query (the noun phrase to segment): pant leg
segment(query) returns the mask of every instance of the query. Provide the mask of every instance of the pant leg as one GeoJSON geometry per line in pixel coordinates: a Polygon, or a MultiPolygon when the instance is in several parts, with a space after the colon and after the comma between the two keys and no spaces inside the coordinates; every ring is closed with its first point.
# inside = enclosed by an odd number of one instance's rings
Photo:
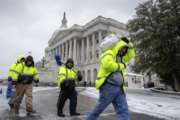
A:
{"type": "Polygon", "coordinates": [[[25,96],[26,110],[28,112],[32,112],[33,108],[32,107],[32,98],[33,100],[32,91],[32,84],[27,84],[29,85],[25,85],[25,92],[26,98],[25,96]]]}
{"type": "Polygon", "coordinates": [[[16,92],[14,104],[14,108],[16,113],[20,112],[19,111],[19,108],[23,98],[25,91],[25,86],[21,84],[17,84],[16,87],[16,92]]]}
{"type": "Polygon", "coordinates": [[[8,77],[8,84],[6,93],[6,97],[9,98],[12,96],[12,78],[10,77],[8,77]]]}
{"type": "Polygon", "coordinates": [[[127,101],[126,98],[125,94],[123,94],[121,90],[120,90],[117,95],[112,102],[115,110],[117,114],[118,118],[118,120],[130,120],[128,109],[127,101]]]}
{"type": "Polygon", "coordinates": [[[57,114],[63,113],[63,109],[66,101],[68,97],[67,93],[63,91],[60,91],[57,104],[57,114]]]}
{"type": "Polygon", "coordinates": [[[115,90],[117,89],[117,88],[111,85],[107,84],[105,84],[100,90],[100,97],[96,105],[88,115],[86,120],[96,120],[99,116],[104,110],[112,101],[115,97],[117,93],[115,90]]]}
{"type": "Polygon", "coordinates": [[[70,114],[72,114],[76,112],[77,102],[77,91],[75,90],[74,89],[70,95],[69,94],[70,103],[69,108],[70,110],[70,114]]]}
{"type": "Polygon", "coordinates": [[[13,108],[14,108],[15,97],[16,95],[15,88],[13,88],[12,91],[12,96],[11,96],[9,101],[8,103],[12,109],[13,108]]]}

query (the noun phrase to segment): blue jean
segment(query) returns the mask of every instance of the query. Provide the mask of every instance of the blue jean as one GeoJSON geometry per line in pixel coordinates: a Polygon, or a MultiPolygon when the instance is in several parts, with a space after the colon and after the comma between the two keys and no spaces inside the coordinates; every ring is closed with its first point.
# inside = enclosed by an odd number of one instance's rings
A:
{"type": "Polygon", "coordinates": [[[8,84],[6,93],[6,97],[9,98],[12,96],[12,89],[13,87],[12,82],[12,78],[10,77],[8,77],[8,84]]]}
{"type": "Polygon", "coordinates": [[[128,109],[128,107],[126,97],[125,95],[120,88],[121,87],[114,86],[107,83],[100,89],[100,97],[96,105],[88,115],[86,120],[96,120],[98,117],[109,104],[112,103],[117,115],[118,119],[119,120],[130,120],[128,109]]]}

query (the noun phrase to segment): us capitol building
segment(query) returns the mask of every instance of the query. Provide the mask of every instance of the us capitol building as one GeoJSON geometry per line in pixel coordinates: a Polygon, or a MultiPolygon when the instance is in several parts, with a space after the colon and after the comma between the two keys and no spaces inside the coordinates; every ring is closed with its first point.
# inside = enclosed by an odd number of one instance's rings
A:
{"type": "MultiPolygon", "coordinates": [[[[82,25],[75,24],[71,27],[68,28],[67,23],[66,15],[65,12],[62,21],[62,25],[58,28],[60,29],[55,30],[52,36],[48,42],[48,45],[45,50],[45,55],[44,59],[45,63],[44,67],[41,71],[41,76],[43,73],[43,80],[48,79],[48,80],[55,81],[56,79],[58,67],[55,61],[54,55],[60,55],[63,62],[65,63],[68,58],[73,58],[75,64],[75,68],[81,71],[81,72],[83,76],[83,81],[85,81],[89,84],[94,84],[95,81],[97,77],[98,65],[100,53],[99,48],[99,43],[101,43],[103,39],[108,33],[113,32],[117,33],[123,36],[128,34],[128,32],[126,28],[126,25],[118,21],[111,18],[107,18],[100,16],[99,16],[82,26],[82,25]]],[[[143,84],[141,83],[139,82],[139,84],[143,84]]]]}

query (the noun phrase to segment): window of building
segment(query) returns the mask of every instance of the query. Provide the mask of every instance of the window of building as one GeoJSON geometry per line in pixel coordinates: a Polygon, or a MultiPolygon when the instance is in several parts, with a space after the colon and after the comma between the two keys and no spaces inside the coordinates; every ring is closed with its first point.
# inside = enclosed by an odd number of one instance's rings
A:
{"type": "Polygon", "coordinates": [[[88,74],[87,79],[88,82],[91,82],[91,72],[92,71],[88,70],[88,74]]]}
{"type": "Polygon", "coordinates": [[[92,59],[92,50],[90,53],[90,59],[92,59]]]}
{"type": "Polygon", "coordinates": [[[89,35],[89,43],[91,47],[93,45],[92,36],[93,35],[89,35]]]}
{"type": "Polygon", "coordinates": [[[97,49],[96,52],[96,58],[99,58],[99,53],[97,49]]]}
{"type": "Polygon", "coordinates": [[[104,39],[107,35],[107,31],[102,31],[102,39],[104,39]]]}
{"type": "Polygon", "coordinates": [[[94,74],[94,78],[93,76],[94,80],[93,78],[94,82],[97,78],[97,69],[96,68],[93,70],[94,74]]]}
{"type": "Polygon", "coordinates": [[[96,44],[98,44],[99,43],[98,32],[96,32],[95,35],[96,44]]]}

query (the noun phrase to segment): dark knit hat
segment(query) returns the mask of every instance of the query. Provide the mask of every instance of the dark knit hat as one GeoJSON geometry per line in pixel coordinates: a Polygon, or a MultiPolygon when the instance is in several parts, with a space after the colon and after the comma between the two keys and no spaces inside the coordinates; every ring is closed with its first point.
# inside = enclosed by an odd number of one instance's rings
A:
{"type": "Polygon", "coordinates": [[[70,63],[74,64],[74,62],[72,58],[69,58],[66,62],[66,64],[70,62],[70,63]]]}
{"type": "Polygon", "coordinates": [[[34,61],[32,56],[27,56],[25,62],[26,66],[27,64],[27,62],[30,61],[32,62],[32,65],[30,66],[34,66],[34,61]]]}

